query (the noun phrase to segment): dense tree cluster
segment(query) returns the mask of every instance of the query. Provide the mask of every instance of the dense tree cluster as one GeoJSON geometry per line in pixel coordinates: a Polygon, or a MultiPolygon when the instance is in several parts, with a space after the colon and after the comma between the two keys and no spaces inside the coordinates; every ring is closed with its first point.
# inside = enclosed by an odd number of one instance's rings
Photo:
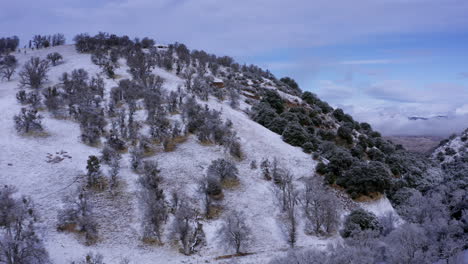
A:
{"type": "Polygon", "coordinates": [[[279,80],[284,83],[290,87],[292,90],[294,95],[295,94],[301,94],[302,92],[302,91],[299,87],[299,86],[295,80],[289,77],[284,77],[279,80]]]}
{"type": "Polygon", "coordinates": [[[302,147],[305,153],[317,152],[324,158],[328,160],[327,164],[320,163],[316,170],[325,177],[328,183],[335,184],[345,188],[355,198],[364,195],[374,195],[380,193],[388,193],[391,197],[391,192],[404,186],[411,186],[420,185],[423,180],[423,175],[430,166],[424,157],[417,157],[405,151],[401,146],[397,146],[386,140],[382,139],[379,133],[372,130],[369,124],[356,122],[349,114],[345,114],[342,109],[333,109],[315,95],[309,92],[303,92],[302,97],[304,104],[295,106],[289,106],[279,93],[273,90],[266,90],[263,94],[258,103],[253,105],[251,113],[252,119],[276,133],[280,134],[285,142],[291,145],[302,147]],[[367,165],[367,160],[373,161],[367,165]]]}
{"type": "Polygon", "coordinates": [[[14,52],[17,48],[19,44],[19,38],[16,36],[12,36],[14,37],[4,37],[0,38],[0,55],[11,52],[14,52]]]}
{"type": "MultiPolygon", "coordinates": [[[[374,214],[362,209],[356,209],[346,216],[340,233],[344,238],[344,243],[328,248],[324,251],[319,251],[310,249],[293,251],[287,256],[274,259],[271,263],[395,263],[461,263],[461,253],[467,249],[465,241],[468,219],[468,211],[465,191],[468,179],[468,155],[464,154],[458,159],[442,164],[443,179],[435,182],[427,181],[415,181],[412,188],[406,187],[398,189],[393,195],[392,200],[399,215],[404,221],[400,220],[394,213],[388,212],[378,217],[374,214]],[[421,192],[413,188],[419,188],[421,192]]],[[[424,177],[431,178],[431,174],[424,177]]],[[[407,162],[413,162],[409,158],[407,162]]]]}
{"type": "Polygon", "coordinates": [[[229,153],[234,157],[238,158],[242,158],[242,154],[240,144],[235,132],[232,128],[232,123],[228,120],[223,122],[221,118],[221,113],[215,110],[210,110],[207,106],[203,107],[197,103],[194,98],[188,98],[184,105],[182,107],[183,112],[182,113],[186,126],[187,132],[196,134],[198,138],[201,142],[206,142],[213,143],[224,146],[229,153]]]}
{"type": "Polygon", "coordinates": [[[51,46],[55,46],[64,45],[66,40],[64,34],[60,33],[56,33],[58,34],[50,35],[35,35],[29,45],[29,48],[35,47],[36,49],[47,48],[51,46]]]}
{"type": "Polygon", "coordinates": [[[75,46],[77,51],[82,53],[89,52],[93,52],[99,50],[108,50],[113,47],[129,47],[133,45],[133,41],[127,36],[122,36],[120,37],[116,35],[101,32],[94,36],[91,36],[87,34],[79,34],[74,37],[75,46]]]}

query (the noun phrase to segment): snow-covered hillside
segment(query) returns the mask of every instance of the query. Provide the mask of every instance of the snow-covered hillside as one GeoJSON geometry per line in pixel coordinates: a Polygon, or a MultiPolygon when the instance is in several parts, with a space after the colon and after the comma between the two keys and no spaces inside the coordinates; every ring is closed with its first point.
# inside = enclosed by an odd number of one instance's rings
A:
{"type": "MultiPolygon", "coordinates": [[[[195,255],[185,256],[166,239],[161,247],[142,243],[140,226],[142,214],[138,201],[138,175],[130,169],[130,153],[123,154],[120,176],[122,183],[117,195],[113,196],[108,191],[98,192],[92,196],[98,223],[99,238],[96,244],[87,247],[77,234],[57,231],[57,213],[63,206],[62,199],[76,190],[84,180],[87,159],[91,155],[100,155],[103,146],[93,147],[81,143],[79,123],[71,120],[55,118],[45,110],[39,112],[44,118],[42,122],[45,129],[43,134],[34,136],[19,135],[15,130],[13,116],[19,113],[22,106],[18,103],[15,95],[20,90],[19,77],[16,73],[10,81],[0,82],[0,165],[0,185],[15,185],[19,194],[31,196],[37,207],[41,217],[41,232],[52,260],[56,263],[66,263],[80,258],[90,251],[102,253],[107,263],[117,263],[123,258],[128,258],[133,263],[191,263],[226,262],[215,258],[232,253],[222,247],[216,232],[221,223],[219,218],[202,221],[208,245],[195,255]]],[[[314,175],[316,161],[299,147],[294,147],[284,142],[280,136],[250,119],[244,110],[250,107],[244,100],[248,98],[241,94],[240,107],[236,110],[227,103],[210,96],[208,101],[200,103],[221,112],[223,119],[231,121],[241,143],[243,159],[235,162],[239,170],[240,186],[224,191],[223,212],[236,209],[244,213],[253,232],[254,241],[248,251],[251,255],[239,257],[239,263],[265,263],[272,257],[289,249],[278,221],[278,210],[272,190],[273,182],[264,180],[261,170],[250,168],[253,160],[259,165],[262,159],[276,157],[281,165],[289,170],[298,184],[302,184],[301,179],[314,175]]],[[[163,179],[162,187],[166,193],[176,192],[196,196],[197,184],[212,161],[221,158],[231,159],[222,146],[200,143],[194,135],[189,135],[186,141],[176,146],[176,150],[169,152],[161,151],[146,159],[158,161],[163,179]]],[[[33,56],[44,58],[51,52],[59,52],[64,58],[63,63],[50,68],[45,88],[57,84],[62,73],[82,68],[91,75],[102,74],[100,68],[91,62],[90,54],[76,53],[74,45],[67,45],[13,54],[18,58],[20,68],[33,56]]],[[[296,246],[300,248],[308,246],[322,248],[338,239],[337,235],[326,239],[304,234],[303,222],[299,222],[300,229],[296,246]]],[[[163,88],[173,92],[184,85],[184,80],[173,73],[157,67],[152,72],[165,79],[163,88]]],[[[131,78],[124,60],[120,59],[120,67],[115,72],[117,79],[105,78],[105,98],[109,99],[110,89],[118,85],[119,80],[131,78]]],[[[363,206],[379,215],[392,209],[387,199],[363,206]]],[[[301,99],[291,94],[279,92],[285,98],[299,103],[301,99]]],[[[103,165],[103,171],[107,172],[108,166],[103,165]]]]}
{"type": "Polygon", "coordinates": [[[432,158],[436,159],[442,163],[449,163],[461,157],[468,152],[468,128],[459,135],[452,136],[448,139],[441,142],[437,148],[433,151],[432,158]]]}

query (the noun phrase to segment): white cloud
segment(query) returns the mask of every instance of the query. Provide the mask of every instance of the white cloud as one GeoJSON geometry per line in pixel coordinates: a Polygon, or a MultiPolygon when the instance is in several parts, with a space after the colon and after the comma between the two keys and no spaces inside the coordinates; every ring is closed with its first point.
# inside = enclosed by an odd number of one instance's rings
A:
{"type": "Polygon", "coordinates": [[[340,84],[336,82],[329,80],[321,80],[319,81],[318,82],[318,87],[317,92],[319,96],[319,97],[323,98],[328,101],[333,102],[342,101],[345,99],[350,99],[353,95],[353,88],[350,86],[344,84],[340,84]]]}
{"type": "Polygon", "coordinates": [[[461,106],[456,109],[455,112],[456,115],[468,115],[468,104],[465,104],[461,106]]]}

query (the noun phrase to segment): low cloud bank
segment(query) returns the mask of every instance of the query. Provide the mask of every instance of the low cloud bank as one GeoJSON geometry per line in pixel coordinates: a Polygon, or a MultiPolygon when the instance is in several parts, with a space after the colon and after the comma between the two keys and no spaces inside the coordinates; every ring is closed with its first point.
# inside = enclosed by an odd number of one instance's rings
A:
{"type": "Polygon", "coordinates": [[[366,113],[354,113],[355,118],[361,122],[367,122],[371,124],[374,129],[386,136],[399,135],[405,135],[414,136],[418,135],[433,136],[439,136],[446,137],[454,133],[459,133],[468,128],[468,114],[464,115],[457,115],[441,118],[434,117],[426,120],[409,120],[408,117],[400,115],[387,115],[381,114],[371,115],[373,114],[368,112],[366,113]]]}

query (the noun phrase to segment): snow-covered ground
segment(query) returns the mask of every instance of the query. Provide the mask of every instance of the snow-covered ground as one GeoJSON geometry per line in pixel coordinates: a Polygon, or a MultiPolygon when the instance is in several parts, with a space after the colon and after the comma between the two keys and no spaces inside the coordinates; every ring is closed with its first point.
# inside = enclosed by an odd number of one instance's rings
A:
{"type": "MultiPolygon", "coordinates": [[[[81,144],[79,125],[74,121],[53,119],[47,112],[40,112],[44,116],[43,124],[48,135],[41,137],[19,136],[14,129],[13,116],[20,111],[21,106],[17,101],[15,95],[19,89],[18,77],[16,73],[10,82],[0,82],[0,184],[11,184],[16,186],[21,194],[31,196],[39,209],[46,245],[52,259],[55,263],[66,263],[71,260],[80,258],[88,252],[99,252],[104,255],[106,263],[118,263],[121,258],[126,257],[133,263],[199,263],[216,262],[215,257],[233,253],[225,251],[217,240],[216,231],[220,224],[220,219],[202,222],[207,238],[207,247],[192,256],[184,256],[169,242],[162,246],[151,246],[143,244],[140,239],[140,214],[138,206],[136,181],[138,176],[129,169],[129,155],[124,153],[120,176],[124,183],[119,196],[113,197],[104,191],[92,197],[96,204],[95,210],[99,224],[100,238],[97,244],[86,247],[78,236],[70,233],[56,232],[56,217],[64,196],[73,192],[79,184],[85,171],[88,155],[99,155],[100,149],[81,144]],[[48,156],[70,156],[57,163],[48,163],[48,156]]],[[[249,163],[255,159],[258,165],[263,158],[277,157],[281,165],[288,168],[297,179],[313,175],[316,162],[299,148],[284,143],[279,135],[254,122],[242,110],[234,110],[226,103],[213,98],[206,102],[210,108],[220,110],[224,118],[232,121],[241,142],[244,160],[235,162],[239,170],[240,185],[232,190],[226,190],[223,202],[224,211],[235,209],[244,212],[254,233],[255,242],[248,251],[256,254],[239,258],[239,263],[264,263],[273,256],[288,250],[288,248],[277,221],[277,211],[272,193],[272,183],[263,179],[260,170],[252,170],[249,163]]],[[[228,154],[219,146],[199,144],[195,137],[190,136],[187,141],[177,146],[175,151],[158,153],[150,158],[158,161],[164,181],[163,186],[167,194],[172,190],[195,194],[196,182],[204,173],[211,161],[223,157],[228,158],[228,154]]],[[[32,56],[44,57],[55,50],[63,55],[64,62],[50,69],[48,85],[56,84],[63,72],[70,72],[74,69],[83,68],[92,75],[100,72],[99,68],[91,62],[89,54],[78,54],[72,45],[68,45],[23,53],[14,55],[19,59],[20,67],[32,56]]],[[[322,239],[306,235],[300,229],[298,247],[310,246],[323,247],[337,238],[322,239]]],[[[183,80],[170,72],[157,68],[153,71],[165,79],[165,88],[171,90],[183,85],[183,80]]],[[[365,207],[372,211],[392,210],[387,200],[365,207]]],[[[129,78],[125,65],[115,72],[123,78],[129,78]]],[[[107,93],[119,80],[105,80],[107,93]]],[[[239,109],[246,109],[244,103],[239,109]]]]}

